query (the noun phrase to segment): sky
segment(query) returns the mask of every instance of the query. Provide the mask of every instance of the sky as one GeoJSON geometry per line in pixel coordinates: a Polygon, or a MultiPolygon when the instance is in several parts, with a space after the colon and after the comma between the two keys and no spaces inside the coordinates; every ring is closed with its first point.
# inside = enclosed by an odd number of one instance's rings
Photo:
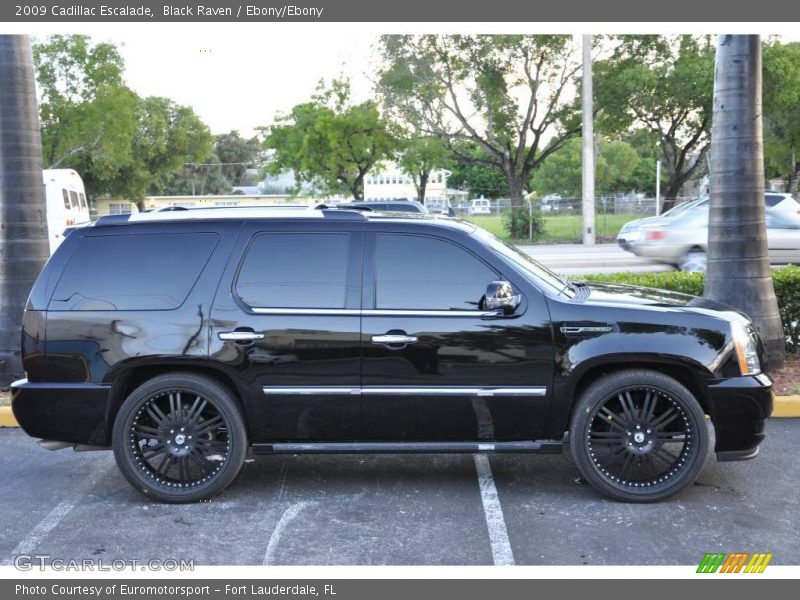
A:
{"type": "Polygon", "coordinates": [[[117,35],[113,37],[93,36],[94,40],[114,42],[125,60],[127,84],[138,94],[165,96],[181,104],[190,105],[215,134],[235,129],[244,135],[252,135],[256,127],[270,124],[277,112],[288,112],[294,105],[307,100],[313,93],[320,78],[330,79],[343,74],[351,78],[355,98],[361,100],[370,97],[372,86],[371,48],[377,41],[379,36],[365,32],[352,32],[342,36],[340,31],[327,29],[298,37],[295,32],[274,30],[263,36],[226,34],[215,36],[197,35],[188,27],[167,36],[117,35]]]}
{"type": "MultiPolygon", "coordinates": [[[[372,93],[374,74],[378,63],[375,52],[380,33],[387,32],[370,24],[339,24],[322,27],[227,27],[223,25],[188,26],[157,24],[145,32],[142,26],[109,27],[104,34],[93,28],[87,32],[94,40],[112,42],[118,47],[125,61],[127,83],[140,96],[165,96],[179,103],[191,106],[216,135],[235,129],[245,136],[253,135],[257,127],[271,124],[276,114],[288,112],[294,105],[309,100],[319,80],[345,75],[351,78],[354,97],[357,101],[369,98],[372,93]]],[[[785,41],[799,41],[800,34],[791,29],[779,36],[785,41]]],[[[392,32],[406,32],[400,24],[392,32]]]]}

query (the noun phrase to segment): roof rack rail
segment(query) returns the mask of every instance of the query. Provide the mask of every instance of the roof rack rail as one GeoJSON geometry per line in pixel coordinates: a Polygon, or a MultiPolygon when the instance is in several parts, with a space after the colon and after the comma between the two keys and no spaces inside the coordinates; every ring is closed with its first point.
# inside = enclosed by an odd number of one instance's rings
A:
{"type": "Polygon", "coordinates": [[[350,205],[346,204],[332,205],[326,205],[321,203],[313,207],[317,210],[338,210],[340,211],[345,210],[360,211],[369,212],[373,211],[373,208],[367,206],[359,205],[350,205]]]}
{"type": "Polygon", "coordinates": [[[316,210],[307,206],[271,206],[208,207],[188,208],[181,210],[163,210],[114,215],[107,215],[99,217],[95,222],[95,226],[113,225],[149,222],[230,219],[296,218],[323,218],[347,220],[363,220],[367,218],[362,211],[355,209],[333,209],[326,207],[316,210]]]}

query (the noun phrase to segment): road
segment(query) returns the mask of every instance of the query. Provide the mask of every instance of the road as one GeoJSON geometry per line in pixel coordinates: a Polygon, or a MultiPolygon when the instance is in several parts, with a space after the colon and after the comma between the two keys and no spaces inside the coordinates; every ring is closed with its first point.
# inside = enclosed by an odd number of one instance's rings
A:
{"type": "Polygon", "coordinates": [[[672,271],[673,267],[637,257],[633,254],[625,251],[615,244],[600,244],[593,246],[584,246],[580,244],[560,244],[558,245],[543,245],[517,246],[522,250],[555,272],[570,275],[600,273],[672,271]]]}
{"type": "Polygon", "coordinates": [[[593,565],[624,564],[697,565],[706,552],[773,552],[773,564],[800,564],[800,497],[795,491],[800,472],[795,450],[800,442],[800,419],[774,419],[768,423],[768,436],[756,461],[719,464],[710,456],[698,482],[673,499],[653,505],[624,504],[606,500],[578,480],[578,471],[567,455],[488,455],[263,456],[246,465],[238,479],[221,495],[209,502],[187,505],[156,504],[134,491],[116,469],[111,452],[47,452],[18,429],[0,429],[0,564],[11,562],[16,554],[46,554],[61,560],[101,558],[106,565],[115,559],[192,559],[198,564],[395,565],[586,564],[593,565]]]}

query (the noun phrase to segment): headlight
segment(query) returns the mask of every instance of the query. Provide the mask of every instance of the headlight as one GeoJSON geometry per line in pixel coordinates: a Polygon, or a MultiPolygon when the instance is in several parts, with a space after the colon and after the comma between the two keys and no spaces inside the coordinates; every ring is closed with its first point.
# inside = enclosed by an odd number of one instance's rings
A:
{"type": "Polygon", "coordinates": [[[737,358],[742,375],[754,375],[761,372],[761,370],[754,335],[749,326],[737,321],[732,323],[732,329],[737,358]]]}

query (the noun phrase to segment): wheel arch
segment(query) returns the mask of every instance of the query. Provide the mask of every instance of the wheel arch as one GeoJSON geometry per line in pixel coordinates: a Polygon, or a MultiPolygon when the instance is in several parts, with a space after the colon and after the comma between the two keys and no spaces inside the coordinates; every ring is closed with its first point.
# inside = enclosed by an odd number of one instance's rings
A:
{"type": "Polygon", "coordinates": [[[104,383],[112,384],[107,405],[106,424],[106,431],[111,432],[117,415],[122,405],[131,392],[147,381],[159,375],[181,373],[189,373],[208,377],[223,385],[230,390],[242,414],[246,429],[250,432],[244,403],[242,398],[244,391],[237,385],[235,377],[228,373],[213,362],[184,360],[171,362],[158,361],[158,362],[147,361],[128,364],[107,377],[104,383]]]}
{"type": "Polygon", "coordinates": [[[636,354],[634,355],[609,355],[595,358],[580,365],[569,377],[569,406],[559,427],[563,424],[564,432],[568,429],[576,406],[585,389],[600,378],[611,373],[634,369],[645,369],[655,371],[671,377],[686,387],[698,402],[705,413],[709,413],[710,404],[704,380],[712,375],[703,365],[694,361],[688,361],[686,357],[668,356],[657,354],[636,354]]]}

